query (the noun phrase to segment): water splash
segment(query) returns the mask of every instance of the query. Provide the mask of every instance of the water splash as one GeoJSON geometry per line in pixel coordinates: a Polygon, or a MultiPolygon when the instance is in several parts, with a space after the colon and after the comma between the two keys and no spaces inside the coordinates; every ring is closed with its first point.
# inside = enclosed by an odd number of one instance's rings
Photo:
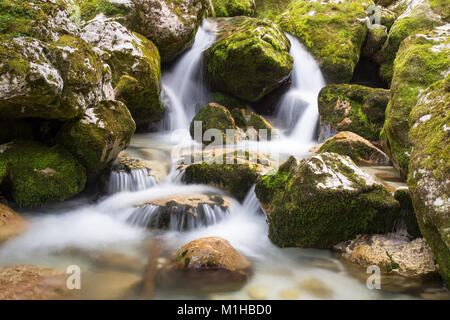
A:
{"type": "Polygon", "coordinates": [[[119,192],[130,191],[138,191],[147,189],[152,187],[156,185],[155,179],[150,175],[148,175],[147,169],[134,169],[129,172],[119,171],[112,171],[109,178],[108,191],[109,194],[114,194],[119,192]]]}

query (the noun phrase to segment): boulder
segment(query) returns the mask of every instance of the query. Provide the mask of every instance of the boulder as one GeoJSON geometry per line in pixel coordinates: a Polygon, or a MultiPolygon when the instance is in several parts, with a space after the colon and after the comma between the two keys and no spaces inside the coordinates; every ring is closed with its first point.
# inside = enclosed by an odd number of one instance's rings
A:
{"type": "Polygon", "coordinates": [[[164,113],[164,109],[160,101],[160,59],[158,50],[154,44],[139,34],[131,32],[118,22],[111,18],[106,18],[102,13],[93,19],[84,24],[80,34],[82,38],[94,48],[94,49],[112,69],[112,84],[115,88],[115,97],[126,104],[132,115],[135,122],[139,125],[148,125],[148,123],[158,121],[162,119],[164,113]]]}
{"type": "Polygon", "coordinates": [[[420,30],[428,30],[442,23],[441,17],[430,8],[430,1],[426,0],[422,1],[408,0],[404,0],[401,13],[395,21],[389,32],[388,37],[379,54],[376,58],[377,62],[381,64],[380,71],[381,78],[387,83],[391,82],[394,72],[393,64],[401,44],[404,39],[420,30]]]}
{"type": "Polygon", "coordinates": [[[49,268],[32,265],[15,265],[0,268],[0,300],[54,300],[75,298],[74,291],[67,290],[66,281],[67,275],[57,270],[49,268]]]}
{"type": "Polygon", "coordinates": [[[269,19],[275,21],[277,17],[285,11],[292,0],[255,0],[255,4],[256,16],[259,18],[264,18],[269,19]]]}
{"type": "Polygon", "coordinates": [[[243,286],[252,273],[251,262],[237,251],[224,239],[217,237],[208,237],[202,238],[189,242],[176,251],[169,264],[164,270],[165,276],[163,277],[166,285],[179,285],[180,280],[194,290],[206,290],[221,291],[236,290],[243,286]]]}
{"type": "Polygon", "coordinates": [[[332,152],[348,156],[358,165],[389,165],[390,161],[387,155],[365,139],[349,131],[342,131],[335,136],[326,140],[319,148],[318,153],[328,152],[332,152]]]}
{"type": "Polygon", "coordinates": [[[366,37],[365,41],[361,49],[361,56],[373,59],[378,53],[387,39],[388,35],[388,28],[383,25],[375,24],[369,28],[366,37]]]}
{"type": "Polygon", "coordinates": [[[212,225],[226,218],[229,214],[229,208],[231,204],[231,199],[217,194],[191,194],[187,195],[176,195],[166,198],[153,200],[137,205],[137,209],[133,213],[128,219],[131,223],[140,225],[154,229],[167,229],[179,231],[189,231],[196,228],[212,225]]]}
{"type": "Polygon", "coordinates": [[[15,141],[0,146],[0,182],[2,182],[2,175],[1,171],[2,163],[4,169],[3,182],[1,186],[5,193],[20,206],[37,206],[42,205],[50,201],[63,201],[79,193],[84,189],[86,181],[86,170],[65,148],[59,145],[49,147],[41,143],[28,141],[15,141]]]}
{"type": "Polygon", "coordinates": [[[259,176],[269,171],[274,164],[268,156],[260,153],[229,150],[223,149],[213,149],[204,152],[191,154],[183,157],[178,163],[178,169],[182,174],[182,182],[189,184],[207,184],[222,189],[241,201],[242,201],[259,176]]]}
{"type": "Polygon", "coordinates": [[[365,39],[367,30],[367,14],[366,9],[371,5],[371,1],[358,0],[340,1],[314,1],[301,0],[291,2],[286,11],[278,17],[277,21],[283,30],[297,37],[309,50],[318,61],[320,67],[328,83],[348,83],[352,78],[354,70],[360,56],[360,51],[365,39]]]}
{"type": "Polygon", "coordinates": [[[437,272],[437,265],[435,264],[433,254],[429,246],[423,238],[418,238],[411,240],[404,236],[393,233],[382,235],[377,234],[371,236],[367,235],[359,236],[352,240],[336,245],[335,249],[342,252],[342,257],[364,268],[373,265],[379,266],[382,272],[396,274],[408,277],[429,277],[437,272]]]}
{"type": "MultiPolygon", "coordinates": [[[[75,2],[78,6],[79,9],[80,19],[87,21],[92,19],[99,14],[103,14],[109,17],[113,17],[127,25],[129,24],[129,20],[132,19],[132,14],[134,10],[134,6],[132,0],[75,0],[75,2]]],[[[72,10],[77,10],[77,7],[72,10]]]]}
{"type": "Polygon", "coordinates": [[[174,59],[180,54],[192,45],[195,35],[200,24],[210,8],[210,1],[204,0],[133,0],[135,13],[131,22],[132,29],[154,42],[158,48],[163,62],[168,62],[174,59]]]}
{"type": "Polygon", "coordinates": [[[212,0],[212,5],[213,3],[214,10],[216,17],[223,17],[244,16],[253,16],[255,13],[255,0],[212,0]]]}
{"type": "Polygon", "coordinates": [[[82,118],[71,121],[64,124],[59,133],[57,138],[59,142],[75,155],[80,162],[85,166],[89,174],[94,175],[98,175],[109,165],[115,160],[117,156],[123,149],[127,147],[134,132],[136,127],[130,113],[123,103],[116,101],[103,101],[96,106],[86,110],[82,118]]]}
{"type": "Polygon", "coordinates": [[[290,45],[289,40],[277,26],[268,20],[242,17],[237,17],[225,20],[217,39],[211,47],[204,52],[206,78],[212,87],[243,100],[251,102],[257,101],[283,83],[289,76],[293,66],[293,58],[289,55],[290,45]]]}
{"type": "MultiPolygon", "coordinates": [[[[430,246],[439,265],[439,271],[449,286],[450,284],[450,173],[450,131],[449,127],[450,103],[450,76],[447,75],[446,79],[433,84],[419,95],[417,103],[413,107],[410,116],[411,129],[408,135],[412,145],[411,158],[409,166],[408,185],[418,223],[422,234],[430,246]]],[[[447,62],[449,56],[447,51],[447,62]]]]}
{"type": "Polygon", "coordinates": [[[391,159],[403,178],[407,178],[411,148],[411,144],[408,135],[410,128],[409,116],[412,108],[418,102],[418,98],[422,91],[435,82],[444,79],[448,71],[448,67],[450,64],[450,37],[448,36],[450,28],[449,24],[441,27],[437,27],[432,31],[425,33],[418,33],[404,40],[397,54],[394,66],[394,76],[391,85],[391,96],[386,111],[386,120],[381,135],[384,149],[391,159]]]}
{"type": "Polygon", "coordinates": [[[331,153],[323,153],[301,161],[298,165],[295,158],[291,157],[287,162],[281,165],[276,173],[263,176],[257,180],[255,192],[267,216],[269,227],[269,237],[277,245],[283,247],[302,247],[327,248],[343,240],[351,239],[358,234],[391,231],[395,222],[399,204],[382,185],[377,184],[373,178],[356,166],[349,157],[331,153]]]}
{"type": "Polygon", "coordinates": [[[386,106],[389,100],[389,90],[368,87],[357,85],[341,84],[343,85],[328,85],[321,90],[319,94],[318,103],[320,118],[320,125],[319,142],[323,142],[326,139],[333,136],[341,131],[350,131],[357,134],[366,139],[373,141],[379,140],[379,135],[384,123],[386,106]]]}
{"type": "Polygon", "coordinates": [[[20,234],[26,230],[27,226],[26,221],[21,218],[17,213],[10,208],[0,203],[0,244],[20,234]]]}

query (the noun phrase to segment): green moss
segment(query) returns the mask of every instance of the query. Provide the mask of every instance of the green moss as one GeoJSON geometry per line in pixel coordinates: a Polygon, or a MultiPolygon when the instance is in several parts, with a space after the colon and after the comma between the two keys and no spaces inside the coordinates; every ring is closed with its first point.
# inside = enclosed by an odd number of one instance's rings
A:
{"type": "Polygon", "coordinates": [[[277,16],[281,14],[286,10],[288,6],[292,1],[293,0],[257,0],[255,1],[256,7],[256,16],[259,18],[264,18],[272,20],[276,20],[277,16]]]}
{"type": "Polygon", "coordinates": [[[355,133],[368,140],[375,141],[379,139],[379,135],[384,122],[384,114],[389,98],[389,90],[371,88],[358,85],[328,85],[321,90],[318,101],[320,118],[321,125],[329,125],[336,131],[350,131],[355,133]],[[350,122],[342,121],[347,118],[350,119],[350,122]]]}
{"type": "Polygon", "coordinates": [[[212,0],[213,5],[216,17],[223,17],[244,16],[253,16],[255,12],[255,7],[254,0],[212,0]]]}
{"type": "Polygon", "coordinates": [[[272,23],[266,20],[238,17],[223,22],[229,26],[224,28],[216,41],[204,54],[206,76],[211,85],[218,90],[246,101],[257,101],[277,87],[289,76],[293,65],[293,59],[289,54],[290,44],[288,38],[272,23]]]}
{"type": "Polygon", "coordinates": [[[244,198],[257,179],[258,175],[255,169],[246,164],[215,164],[199,163],[190,165],[186,169],[183,176],[183,182],[187,183],[204,184],[209,184],[224,189],[241,202],[244,198]]]}
{"type": "Polygon", "coordinates": [[[75,0],[80,7],[81,13],[81,18],[84,20],[89,20],[93,18],[98,14],[102,13],[108,16],[119,16],[126,15],[129,10],[125,6],[116,3],[112,3],[107,0],[75,0]]]}
{"type": "Polygon", "coordinates": [[[136,128],[135,124],[128,110],[122,103],[114,101],[104,101],[94,108],[87,110],[94,115],[87,115],[83,118],[67,122],[61,129],[58,135],[58,141],[74,154],[79,161],[83,164],[91,175],[99,175],[117,156],[120,151],[127,147],[136,128]]]}
{"type": "Polygon", "coordinates": [[[446,21],[446,22],[450,22],[450,7],[447,0],[428,0],[430,6],[434,12],[442,17],[442,19],[446,21]]]}
{"type": "Polygon", "coordinates": [[[299,0],[291,2],[286,12],[279,16],[277,20],[283,30],[292,34],[298,38],[310,51],[318,61],[322,71],[327,81],[331,83],[342,83],[349,82],[353,75],[353,71],[359,59],[360,51],[366,36],[367,28],[366,24],[363,19],[367,17],[366,9],[370,4],[361,0],[354,0],[344,1],[341,3],[299,0]]]}
{"type": "Polygon", "coordinates": [[[75,195],[83,190],[86,182],[86,175],[84,167],[77,162],[74,158],[67,150],[60,146],[48,147],[40,143],[27,141],[16,141],[6,145],[5,151],[0,154],[0,163],[6,164],[8,174],[3,186],[6,184],[9,196],[20,206],[39,206],[51,201],[63,201],[75,195]]]}

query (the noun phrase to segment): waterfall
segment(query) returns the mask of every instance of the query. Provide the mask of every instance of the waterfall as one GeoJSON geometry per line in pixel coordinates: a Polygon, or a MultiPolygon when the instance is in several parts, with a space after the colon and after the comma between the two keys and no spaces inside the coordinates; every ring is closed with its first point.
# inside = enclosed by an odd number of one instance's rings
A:
{"type": "Polygon", "coordinates": [[[318,110],[317,99],[321,88],[325,86],[325,81],[317,63],[311,55],[296,38],[286,33],[291,43],[291,48],[290,53],[294,59],[292,78],[292,86],[289,91],[285,93],[277,107],[277,118],[287,130],[291,137],[294,137],[296,141],[308,143],[315,139],[316,129],[319,115],[318,110]]]}
{"type": "Polygon", "coordinates": [[[166,115],[162,125],[164,130],[187,129],[191,120],[195,115],[195,111],[210,101],[207,101],[209,94],[203,82],[202,65],[202,55],[204,51],[211,46],[215,39],[215,25],[206,18],[197,33],[192,47],[180,58],[170,71],[164,73],[162,77],[163,99],[167,109],[166,115]]]}
{"type": "Polygon", "coordinates": [[[183,206],[178,206],[168,209],[149,204],[138,208],[132,213],[128,219],[128,222],[134,225],[151,228],[164,229],[175,231],[190,231],[202,227],[213,225],[221,221],[230,214],[228,210],[215,205],[201,204],[196,208],[194,208],[183,206]]]}
{"type": "Polygon", "coordinates": [[[152,176],[148,175],[147,169],[134,169],[129,172],[119,171],[112,171],[109,178],[108,191],[109,194],[114,194],[119,192],[130,191],[137,191],[144,190],[156,185],[156,182],[152,176]]]}

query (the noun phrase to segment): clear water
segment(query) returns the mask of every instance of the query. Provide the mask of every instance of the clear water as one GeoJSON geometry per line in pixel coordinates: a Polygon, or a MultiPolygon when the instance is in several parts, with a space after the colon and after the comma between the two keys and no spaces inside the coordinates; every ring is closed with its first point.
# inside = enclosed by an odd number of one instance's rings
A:
{"type": "MultiPolygon", "coordinates": [[[[73,200],[38,209],[21,212],[30,222],[29,229],[21,235],[3,244],[0,248],[0,264],[35,264],[49,266],[64,270],[70,265],[80,265],[82,272],[82,288],[80,292],[81,298],[145,298],[138,289],[128,290],[126,279],[143,279],[145,265],[149,259],[149,244],[155,236],[163,242],[163,250],[158,261],[169,258],[171,252],[191,240],[207,236],[218,236],[228,240],[235,248],[251,260],[255,271],[253,276],[243,288],[232,292],[192,293],[187,294],[181,289],[155,289],[155,299],[249,299],[255,296],[252,292],[263,292],[268,299],[319,299],[324,297],[300,288],[301,281],[319,280],[326,286],[328,294],[325,298],[346,299],[418,298],[417,289],[412,295],[410,280],[395,282],[396,294],[385,290],[369,290],[366,285],[364,273],[347,267],[328,250],[300,249],[296,248],[282,249],[273,245],[267,237],[268,227],[259,203],[252,188],[242,204],[234,199],[228,213],[206,211],[205,224],[188,223],[188,231],[180,232],[180,220],[174,221],[172,228],[164,232],[144,228],[154,214],[154,210],[136,216],[136,205],[152,200],[178,195],[222,192],[214,188],[200,185],[182,185],[174,166],[180,155],[180,149],[188,151],[197,146],[190,138],[187,129],[190,121],[199,105],[206,102],[207,94],[201,79],[201,54],[214,40],[214,21],[204,21],[197,35],[194,44],[162,78],[169,111],[161,132],[135,135],[127,151],[132,155],[159,162],[169,171],[165,180],[159,184],[142,176],[142,172],[114,176],[110,186],[110,194],[100,199],[81,196],[73,200]],[[92,253],[122,254],[122,264],[129,260],[128,270],[119,270],[113,263],[99,264],[98,258],[93,258],[92,253]]],[[[264,143],[252,142],[245,144],[250,149],[277,154],[282,158],[292,154],[302,157],[308,155],[309,148],[317,143],[315,135],[318,120],[317,105],[317,94],[325,84],[317,64],[297,40],[289,35],[292,46],[291,53],[294,58],[293,85],[282,99],[277,111],[277,121],[281,134],[278,140],[264,143]]],[[[234,147],[244,147],[243,142],[234,147]]],[[[435,283],[430,288],[440,288],[435,283]]]]}

